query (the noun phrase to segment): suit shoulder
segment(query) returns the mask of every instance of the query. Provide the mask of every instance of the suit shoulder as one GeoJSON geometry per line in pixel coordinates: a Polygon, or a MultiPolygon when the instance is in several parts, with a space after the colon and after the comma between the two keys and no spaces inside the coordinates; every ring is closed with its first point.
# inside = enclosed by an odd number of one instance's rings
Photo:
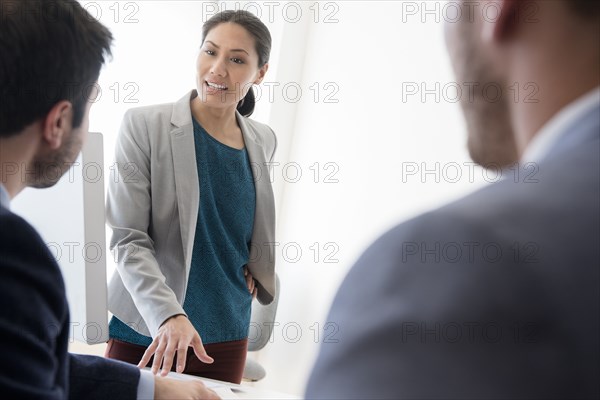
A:
{"type": "Polygon", "coordinates": [[[526,222],[515,228],[513,220],[518,220],[510,199],[514,202],[520,195],[509,195],[502,200],[498,200],[499,193],[505,193],[510,183],[498,183],[484,188],[464,198],[401,223],[387,231],[371,244],[358,260],[347,276],[348,283],[353,287],[389,287],[389,295],[400,293],[398,285],[410,292],[416,287],[435,287],[438,296],[468,289],[480,294],[491,287],[500,286],[502,282],[508,286],[518,286],[516,280],[510,280],[517,276],[524,282],[531,282],[535,277],[535,270],[523,267],[523,253],[517,259],[513,250],[515,232],[526,231],[526,222]],[[412,282],[411,287],[404,287],[406,282],[412,282]],[[437,282],[443,282],[438,288],[437,282]]]}
{"type": "Polygon", "coordinates": [[[165,103],[161,104],[151,105],[132,108],[126,111],[123,117],[123,123],[132,126],[137,131],[143,128],[143,130],[152,130],[151,127],[157,127],[157,128],[170,125],[173,112],[173,107],[175,103],[165,103]]]}
{"type": "Polygon", "coordinates": [[[43,264],[52,266],[43,270],[60,275],[60,272],[54,258],[39,233],[23,218],[1,207],[0,214],[0,246],[0,252],[3,256],[0,262],[3,264],[12,258],[17,258],[25,263],[36,265],[43,264]]]}
{"type": "Polygon", "coordinates": [[[125,113],[125,116],[132,119],[147,117],[152,116],[158,114],[164,115],[165,114],[171,115],[174,103],[166,103],[151,105],[141,106],[128,109],[125,113]]]}
{"type": "Polygon", "coordinates": [[[7,244],[13,244],[21,242],[25,242],[37,244],[43,244],[43,240],[35,229],[23,218],[2,207],[0,210],[0,218],[2,229],[0,229],[0,246],[8,248],[6,249],[13,248],[7,244]]]}
{"type": "Polygon", "coordinates": [[[44,293],[47,298],[56,302],[55,307],[62,308],[64,301],[64,284],[61,271],[53,256],[40,236],[34,228],[21,217],[3,208],[0,212],[0,248],[2,272],[3,276],[2,283],[14,282],[4,289],[12,296],[17,288],[26,287],[35,291],[30,293],[44,293]]]}
{"type": "Polygon", "coordinates": [[[136,143],[141,147],[145,148],[149,147],[153,137],[160,137],[163,132],[171,126],[171,121],[173,113],[173,107],[174,103],[165,103],[163,104],[145,106],[128,109],[124,114],[121,129],[121,136],[131,136],[136,143]]]}

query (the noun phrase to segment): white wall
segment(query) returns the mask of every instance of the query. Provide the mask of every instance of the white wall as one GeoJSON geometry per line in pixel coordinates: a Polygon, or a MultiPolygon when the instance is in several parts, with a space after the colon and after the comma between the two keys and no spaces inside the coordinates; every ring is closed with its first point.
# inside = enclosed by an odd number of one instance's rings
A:
{"type": "MultiPolygon", "coordinates": [[[[446,101],[443,96],[428,95],[423,103],[421,96],[410,96],[403,102],[403,86],[424,83],[432,90],[439,81],[441,89],[453,79],[444,48],[442,23],[436,23],[434,15],[424,24],[418,15],[409,19],[407,3],[382,1],[336,2],[338,23],[310,23],[303,63],[304,68],[300,84],[302,88],[309,88],[317,81],[323,90],[317,102],[309,89],[298,105],[288,160],[280,154],[280,162],[297,163],[304,173],[298,183],[288,183],[296,176],[292,168],[287,180],[276,174],[283,187],[283,197],[279,205],[278,236],[282,246],[289,243],[289,255],[279,252],[278,271],[283,282],[278,318],[281,325],[275,331],[274,342],[266,348],[261,356],[270,371],[262,386],[301,394],[319,345],[326,338],[335,339],[335,327],[326,325],[326,314],[337,286],[353,262],[376,237],[400,221],[447,202],[481,185],[481,170],[475,168],[472,183],[467,175],[469,159],[465,147],[464,126],[458,104],[446,101]],[[403,169],[422,166],[434,170],[438,162],[440,174],[403,176],[403,169]],[[334,96],[338,103],[326,103],[324,85],[330,81],[338,91],[334,96]],[[326,163],[336,166],[338,183],[325,183],[326,163]],[[325,256],[334,249],[339,249],[335,256],[337,263],[325,263],[325,256]],[[316,183],[312,165],[320,163],[321,175],[316,183]],[[319,242],[320,252],[316,263],[311,246],[319,242]],[[295,263],[295,254],[296,243],[303,249],[302,257],[295,263]],[[295,343],[298,327],[303,336],[295,343]],[[335,245],[324,249],[326,242],[335,245]],[[462,170],[451,169],[460,164],[462,170]]],[[[272,115],[273,126],[282,137],[291,133],[279,128],[272,115]]],[[[453,91],[447,91],[446,99],[454,99],[453,91]]]]}
{"type": "MultiPolygon", "coordinates": [[[[443,43],[443,3],[426,2],[433,14],[423,15],[424,2],[379,1],[315,2],[301,2],[302,15],[295,23],[295,4],[276,3],[275,13],[269,15],[270,6],[256,2],[275,39],[270,68],[266,81],[279,85],[274,92],[274,102],[269,102],[265,86],[254,118],[271,125],[279,136],[275,185],[278,214],[278,271],[282,285],[277,327],[272,342],[257,357],[268,370],[267,378],[256,385],[285,392],[301,394],[319,345],[326,335],[335,340],[334,327],[325,327],[327,310],[341,280],[354,261],[377,236],[399,222],[456,198],[484,184],[482,170],[463,165],[469,161],[465,148],[464,122],[451,90],[429,95],[423,101],[420,95],[403,98],[403,88],[423,85],[432,90],[439,81],[441,89],[453,80],[443,43]],[[437,162],[440,174],[402,174],[412,167],[435,169],[437,162]],[[302,96],[294,102],[296,86],[301,88],[302,96]],[[298,166],[303,175],[295,183],[298,166]],[[332,255],[332,263],[324,262],[327,255],[332,255]],[[325,17],[338,22],[325,23],[325,17]],[[286,84],[289,92],[281,92],[286,84]]],[[[100,82],[104,97],[92,108],[91,130],[104,132],[106,139],[108,169],[120,120],[125,110],[131,106],[174,101],[194,86],[194,63],[206,6],[197,1],[136,1],[137,10],[120,1],[121,19],[115,24],[113,2],[97,2],[103,13],[101,20],[112,29],[116,37],[114,61],[103,71],[100,82]],[[138,85],[137,104],[125,104],[126,83],[138,85]],[[123,16],[136,10],[137,24],[124,24],[123,16]],[[115,102],[113,98],[115,82],[119,84],[122,96],[115,102]]]]}

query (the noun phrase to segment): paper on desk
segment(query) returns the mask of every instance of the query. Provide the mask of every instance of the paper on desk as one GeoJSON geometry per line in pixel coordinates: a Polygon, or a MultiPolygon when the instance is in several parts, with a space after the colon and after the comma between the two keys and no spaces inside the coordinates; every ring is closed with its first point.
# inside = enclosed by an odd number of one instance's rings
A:
{"type": "Polygon", "coordinates": [[[193,376],[178,374],[180,373],[169,372],[167,377],[178,380],[184,381],[195,380],[200,380],[208,388],[214,391],[220,397],[224,400],[235,399],[239,399],[239,396],[232,392],[230,388],[220,383],[207,380],[203,380],[193,376]]]}
{"type": "MultiPolygon", "coordinates": [[[[239,396],[232,392],[230,388],[224,385],[215,382],[207,381],[202,381],[203,384],[208,388],[214,391],[220,398],[224,400],[235,399],[239,399],[239,396]]],[[[181,380],[186,380],[184,379],[178,378],[181,380]]],[[[173,378],[177,379],[176,377],[173,378]]]]}

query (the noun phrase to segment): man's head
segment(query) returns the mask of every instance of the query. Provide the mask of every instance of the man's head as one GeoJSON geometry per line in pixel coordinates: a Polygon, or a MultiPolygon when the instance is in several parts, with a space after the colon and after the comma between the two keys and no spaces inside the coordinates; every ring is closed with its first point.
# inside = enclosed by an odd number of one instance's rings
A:
{"type": "Polygon", "coordinates": [[[461,19],[446,24],[446,41],[457,79],[461,83],[473,86],[472,96],[464,95],[461,100],[467,123],[469,150],[472,158],[481,165],[494,168],[506,166],[517,161],[532,137],[547,120],[561,108],[598,84],[598,28],[600,12],[600,2],[587,0],[489,0],[480,2],[461,0],[461,19]]]}
{"type": "Polygon", "coordinates": [[[27,186],[44,187],[53,185],[68,168],[68,163],[73,162],[79,153],[88,128],[88,113],[97,91],[96,83],[106,56],[110,55],[111,33],[83,9],[76,0],[0,0],[0,142],[7,149],[10,142],[32,147],[31,158],[26,176],[27,186]],[[58,169],[59,173],[47,173],[58,169]]]}

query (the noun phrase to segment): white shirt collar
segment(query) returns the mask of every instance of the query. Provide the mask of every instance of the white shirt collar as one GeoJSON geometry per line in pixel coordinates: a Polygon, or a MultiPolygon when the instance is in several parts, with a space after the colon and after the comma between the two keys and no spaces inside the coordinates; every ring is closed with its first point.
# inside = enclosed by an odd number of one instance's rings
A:
{"type": "Polygon", "coordinates": [[[547,155],[551,148],[566,131],[568,127],[588,112],[600,105],[600,87],[597,87],[569,104],[563,108],[548,121],[538,132],[533,138],[527,147],[521,159],[521,163],[539,162],[547,155]]]}
{"type": "Polygon", "coordinates": [[[4,186],[0,183],[0,204],[4,207],[8,209],[10,209],[10,197],[4,186]]]}

